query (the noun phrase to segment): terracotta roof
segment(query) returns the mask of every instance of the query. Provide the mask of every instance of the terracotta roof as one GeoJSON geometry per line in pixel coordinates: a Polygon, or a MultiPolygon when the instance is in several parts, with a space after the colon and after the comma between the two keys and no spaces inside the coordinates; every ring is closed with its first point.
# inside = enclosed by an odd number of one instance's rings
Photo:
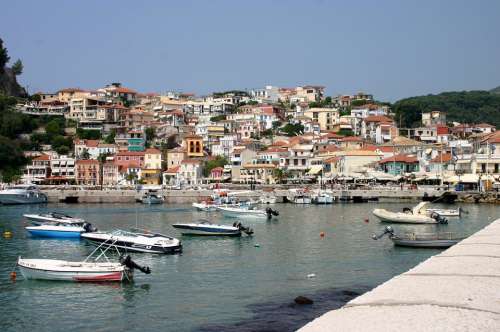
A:
{"type": "Polygon", "coordinates": [[[329,163],[336,162],[340,160],[341,160],[342,157],[340,156],[333,156],[335,157],[331,157],[324,160],[325,163],[329,163]]]}
{"type": "Polygon", "coordinates": [[[410,155],[406,155],[401,154],[393,156],[380,160],[379,163],[381,164],[394,162],[409,163],[418,163],[418,159],[414,156],[410,155]]]}
{"type": "Polygon", "coordinates": [[[394,121],[388,117],[381,115],[375,115],[373,116],[369,116],[364,119],[364,122],[376,122],[391,123],[394,121]]]}
{"type": "Polygon", "coordinates": [[[211,172],[218,171],[222,171],[225,169],[222,167],[216,167],[212,169],[211,172]]]}
{"type": "Polygon", "coordinates": [[[360,142],[364,141],[359,137],[355,136],[349,136],[342,138],[341,141],[344,142],[360,142]]]}
{"type": "Polygon", "coordinates": [[[276,165],[272,164],[246,164],[242,167],[245,168],[276,168],[276,165]]]}
{"type": "Polygon", "coordinates": [[[84,92],[86,91],[79,88],[65,88],[60,90],[57,92],[69,93],[80,92],[84,92]]]}
{"type": "Polygon", "coordinates": [[[170,168],[169,168],[164,172],[167,173],[168,173],[172,174],[177,173],[180,168],[180,166],[175,166],[170,168]]]}
{"type": "Polygon", "coordinates": [[[324,149],[319,150],[318,152],[326,151],[327,152],[334,152],[342,150],[342,149],[335,145],[331,144],[327,145],[324,149]]]}
{"type": "Polygon", "coordinates": [[[155,148],[149,148],[145,150],[144,153],[147,154],[161,154],[161,151],[155,148]]]}
{"type": "Polygon", "coordinates": [[[123,93],[136,94],[137,92],[131,89],[124,87],[116,87],[118,88],[111,89],[109,90],[114,91],[119,93],[123,93]]]}
{"type": "Polygon", "coordinates": [[[261,152],[264,153],[275,153],[285,152],[289,151],[285,148],[277,147],[270,147],[265,150],[261,152]]]}
{"type": "Polygon", "coordinates": [[[378,150],[382,152],[393,152],[394,150],[395,149],[391,146],[370,145],[369,145],[368,145],[363,148],[366,150],[372,151],[376,151],[378,150]]]}
{"type": "Polygon", "coordinates": [[[45,154],[43,154],[33,159],[33,161],[49,161],[51,159],[49,155],[45,154]]]}
{"type": "Polygon", "coordinates": [[[182,164],[200,164],[201,162],[200,160],[196,159],[186,159],[181,161],[182,164]]]}
{"type": "Polygon", "coordinates": [[[451,153],[441,153],[436,156],[436,157],[431,160],[430,159],[430,163],[447,163],[451,161],[452,160],[452,156],[451,153]]]}
{"type": "Polygon", "coordinates": [[[100,141],[98,140],[84,140],[84,144],[88,147],[98,147],[100,141]]]}
{"type": "Polygon", "coordinates": [[[117,152],[116,156],[144,156],[145,153],[140,151],[122,151],[118,153],[117,152]]]}

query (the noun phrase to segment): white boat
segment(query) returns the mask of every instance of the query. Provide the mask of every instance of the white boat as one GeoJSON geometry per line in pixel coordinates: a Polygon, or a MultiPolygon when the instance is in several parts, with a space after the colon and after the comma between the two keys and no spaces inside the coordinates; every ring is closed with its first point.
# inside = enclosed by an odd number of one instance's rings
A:
{"type": "Polygon", "coordinates": [[[260,201],[261,204],[275,204],[277,201],[277,197],[275,195],[265,194],[265,195],[261,197],[259,201],[260,201]]]}
{"type": "Polygon", "coordinates": [[[462,210],[461,208],[455,209],[446,209],[433,208],[425,210],[430,214],[435,213],[436,213],[444,217],[460,217],[461,215],[462,210]]]}
{"type": "Polygon", "coordinates": [[[177,223],[173,225],[173,227],[180,230],[183,235],[192,235],[215,236],[241,236],[243,232],[249,235],[253,234],[253,230],[245,227],[238,223],[233,224],[233,226],[227,225],[213,224],[206,220],[202,220],[197,223],[177,223]]]}
{"type": "Polygon", "coordinates": [[[55,222],[76,223],[82,223],[86,220],[79,218],[75,218],[71,216],[56,212],[50,212],[43,214],[25,214],[23,215],[26,219],[34,224],[40,224],[50,222],[55,222]]]}
{"type": "Polygon", "coordinates": [[[192,205],[196,210],[200,211],[209,212],[216,211],[216,206],[218,205],[212,204],[204,201],[200,203],[192,203],[192,205]]]}
{"type": "Polygon", "coordinates": [[[156,193],[151,191],[146,193],[138,200],[142,203],[145,204],[162,204],[164,201],[163,197],[162,197],[156,193]]]}
{"type": "Polygon", "coordinates": [[[82,234],[81,237],[89,242],[97,245],[112,246],[116,247],[119,250],[148,253],[167,254],[179,253],[182,252],[182,245],[180,240],[157,233],[151,233],[143,231],[137,232],[133,232],[122,230],[116,230],[112,232],[95,232],[82,234]]]}
{"type": "Polygon", "coordinates": [[[421,202],[416,206],[412,209],[406,208],[403,211],[405,212],[397,212],[389,211],[385,209],[374,209],[373,214],[383,222],[403,223],[420,224],[430,224],[445,223],[448,221],[436,213],[428,214],[426,210],[426,206],[429,202],[421,202]]]}
{"type": "Polygon", "coordinates": [[[63,238],[80,238],[82,233],[98,231],[90,223],[82,222],[79,223],[75,222],[66,223],[68,222],[58,222],[54,223],[47,223],[40,225],[24,227],[32,236],[40,237],[63,238]]]}
{"type": "Polygon", "coordinates": [[[234,207],[226,207],[220,206],[216,208],[225,216],[229,217],[246,218],[266,218],[270,219],[273,215],[278,217],[279,212],[269,208],[265,210],[252,209],[248,208],[234,207]]]}
{"type": "Polygon", "coordinates": [[[332,204],[334,200],[334,197],[331,195],[325,192],[320,192],[312,196],[312,199],[313,203],[318,204],[332,204]]]}
{"type": "Polygon", "coordinates": [[[149,267],[141,267],[131,260],[130,256],[120,257],[119,262],[110,262],[106,256],[106,252],[110,247],[103,249],[99,245],[84,261],[70,261],[50,259],[28,259],[18,258],[17,265],[25,279],[35,279],[61,281],[86,282],[109,282],[132,281],[134,269],[138,269],[147,274],[151,273],[149,267]],[[99,261],[103,256],[106,261],[99,261]],[[100,253],[96,252],[100,249],[100,253]],[[93,258],[94,254],[97,257],[93,258]]]}
{"type": "Polygon", "coordinates": [[[16,185],[0,191],[0,204],[28,204],[47,203],[47,196],[43,193],[34,185],[16,185]]]}

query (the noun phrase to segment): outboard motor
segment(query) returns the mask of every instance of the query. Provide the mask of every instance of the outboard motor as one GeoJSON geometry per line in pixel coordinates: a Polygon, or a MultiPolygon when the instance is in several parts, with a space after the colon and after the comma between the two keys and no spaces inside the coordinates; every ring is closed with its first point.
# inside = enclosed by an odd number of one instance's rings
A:
{"type": "Polygon", "coordinates": [[[151,269],[149,267],[145,266],[141,266],[136,263],[132,260],[130,255],[128,255],[125,257],[121,256],[119,260],[121,264],[133,270],[133,269],[137,269],[146,274],[150,274],[151,273],[151,269]]]}
{"type": "Polygon", "coordinates": [[[95,227],[90,223],[85,222],[83,225],[83,227],[86,233],[87,232],[97,232],[98,229],[95,227]]]}
{"type": "Polygon", "coordinates": [[[254,233],[253,229],[249,228],[251,227],[246,227],[242,225],[242,224],[238,222],[235,227],[238,227],[238,229],[248,235],[252,235],[254,233]]]}
{"type": "Polygon", "coordinates": [[[438,223],[443,224],[447,224],[448,222],[448,220],[437,213],[435,212],[433,212],[430,217],[436,220],[438,223]]]}
{"type": "Polygon", "coordinates": [[[265,209],[267,216],[268,219],[271,219],[273,215],[274,216],[279,216],[279,212],[276,210],[274,210],[269,207],[265,209]]]}
{"type": "Polygon", "coordinates": [[[390,237],[394,236],[394,231],[392,227],[390,226],[386,226],[383,233],[379,234],[380,235],[373,234],[372,237],[373,240],[377,240],[383,237],[384,235],[389,234],[389,238],[390,237]]]}

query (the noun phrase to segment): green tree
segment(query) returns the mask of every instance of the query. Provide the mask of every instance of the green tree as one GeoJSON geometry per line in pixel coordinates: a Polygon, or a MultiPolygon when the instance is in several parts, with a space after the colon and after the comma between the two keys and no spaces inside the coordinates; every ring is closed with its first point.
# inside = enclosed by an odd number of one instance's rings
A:
{"type": "Polygon", "coordinates": [[[212,117],[210,119],[211,122],[217,122],[221,121],[226,120],[226,115],[220,115],[212,117]]]}
{"type": "Polygon", "coordinates": [[[105,138],[104,140],[106,144],[114,144],[115,142],[116,132],[117,131],[113,129],[105,138]]]}
{"type": "Polygon", "coordinates": [[[146,146],[149,147],[151,146],[151,142],[155,139],[156,135],[156,129],[153,127],[149,127],[145,129],[146,139],[146,146]]]}
{"type": "Polygon", "coordinates": [[[3,182],[9,183],[19,178],[22,173],[22,168],[29,160],[24,156],[22,149],[20,147],[18,142],[3,136],[0,136],[0,175],[3,182]]]}
{"type": "Polygon", "coordinates": [[[302,134],[304,130],[304,126],[301,124],[296,123],[298,124],[287,123],[281,130],[285,135],[290,136],[295,136],[300,135],[302,134]]]}
{"type": "Polygon", "coordinates": [[[78,138],[83,139],[100,139],[101,137],[101,131],[99,130],[86,130],[81,128],[77,128],[76,131],[78,138]]]}
{"type": "Polygon", "coordinates": [[[81,156],[80,154],[81,159],[87,160],[90,159],[90,155],[87,149],[84,149],[81,154],[81,156]]]}
{"type": "Polygon", "coordinates": [[[214,160],[210,160],[205,163],[203,170],[203,175],[206,177],[208,177],[213,169],[217,167],[224,167],[224,165],[228,164],[228,163],[227,159],[221,156],[217,156],[214,160]]]}
{"type": "Polygon", "coordinates": [[[7,50],[3,45],[3,41],[0,37],[0,72],[2,72],[5,67],[5,65],[9,62],[10,58],[8,55],[8,51],[7,50]]]}
{"type": "Polygon", "coordinates": [[[22,63],[20,59],[18,59],[12,66],[12,70],[14,74],[14,75],[18,76],[22,74],[24,68],[22,63]]]}

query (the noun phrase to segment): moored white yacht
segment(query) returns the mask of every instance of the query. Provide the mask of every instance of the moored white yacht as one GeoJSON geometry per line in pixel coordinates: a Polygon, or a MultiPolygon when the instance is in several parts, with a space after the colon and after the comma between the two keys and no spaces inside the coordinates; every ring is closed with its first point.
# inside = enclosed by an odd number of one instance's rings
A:
{"type": "Polygon", "coordinates": [[[24,214],[23,216],[29,221],[34,224],[38,225],[43,223],[52,222],[76,223],[82,223],[86,220],[79,218],[77,218],[57,212],[48,212],[50,213],[34,214],[24,214]]]}
{"type": "Polygon", "coordinates": [[[0,191],[0,204],[28,204],[47,203],[47,196],[43,193],[34,185],[30,184],[31,185],[19,185],[11,186],[5,189],[0,191]]]}
{"type": "Polygon", "coordinates": [[[226,225],[214,224],[206,220],[201,220],[195,223],[178,223],[171,225],[175,228],[180,230],[183,235],[191,235],[214,236],[241,236],[243,232],[248,235],[253,234],[253,230],[249,228],[242,226],[241,223],[235,223],[231,226],[232,225],[226,225]]]}

